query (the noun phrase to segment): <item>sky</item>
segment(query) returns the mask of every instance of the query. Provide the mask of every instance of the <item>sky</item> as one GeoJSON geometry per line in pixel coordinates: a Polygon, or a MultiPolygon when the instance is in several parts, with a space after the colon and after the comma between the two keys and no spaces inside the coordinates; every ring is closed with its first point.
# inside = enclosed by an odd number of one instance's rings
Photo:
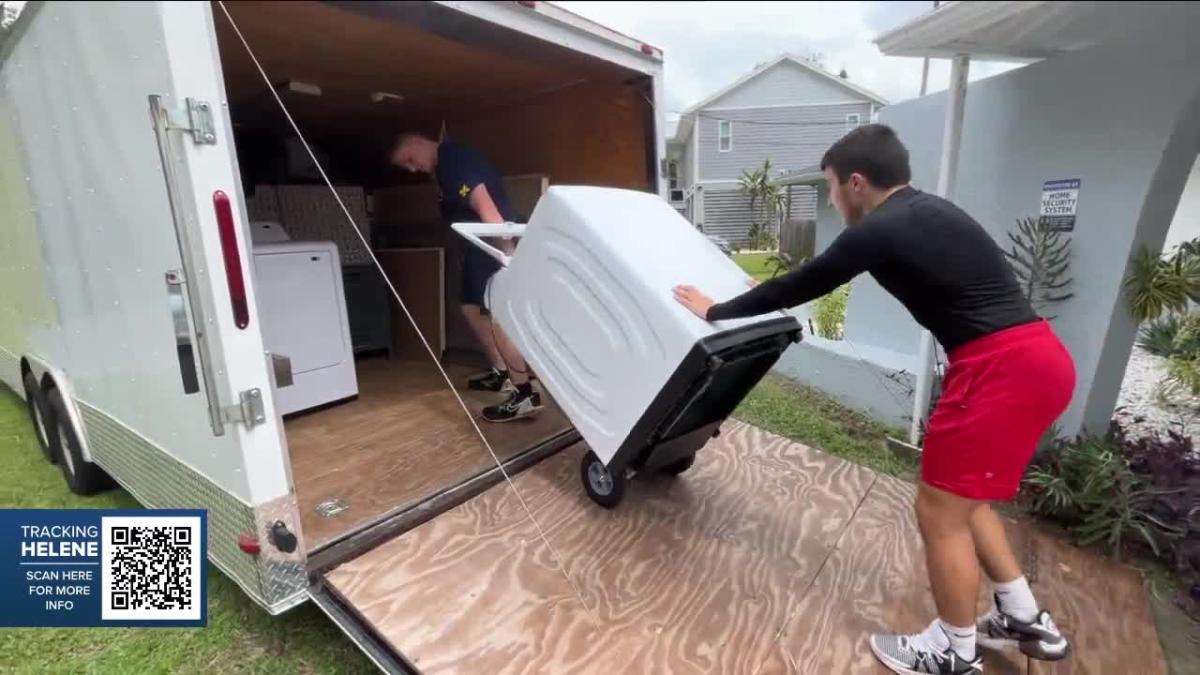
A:
{"type": "MultiPolygon", "coordinates": [[[[919,96],[922,62],[919,58],[884,57],[872,41],[875,37],[932,9],[933,2],[604,2],[559,0],[555,4],[664,50],[665,94],[668,119],[750,71],[756,64],[770,60],[786,51],[802,55],[822,53],[826,68],[835,73],[844,68],[852,81],[894,102],[919,96]]],[[[930,67],[929,93],[948,87],[949,61],[933,60],[930,67]]],[[[1011,70],[1017,64],[971,62],[969,77],[974,80],[1011,70]]]]}

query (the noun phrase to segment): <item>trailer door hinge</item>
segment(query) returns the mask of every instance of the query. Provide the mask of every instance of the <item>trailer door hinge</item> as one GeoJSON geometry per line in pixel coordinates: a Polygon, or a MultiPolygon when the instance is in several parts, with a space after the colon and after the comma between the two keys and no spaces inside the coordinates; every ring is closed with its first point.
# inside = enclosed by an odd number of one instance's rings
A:
{"type": "Polygon", "coordinates": [[[241,422],[248,428],[252,428],[266,422],[265,411],[261,391],[256,388],[243,391],[239,393],[240,404],[224,407],[224,415],[226,422],[241,422]]]}
{"type": "Polygon", "coordinates": [[[216,138],[211,106],[208,102],[187,98],[183,108],[168,108],[168,129],[187,132],[192,134],[193,142],[198,145],[216,145],[216,138]]]}

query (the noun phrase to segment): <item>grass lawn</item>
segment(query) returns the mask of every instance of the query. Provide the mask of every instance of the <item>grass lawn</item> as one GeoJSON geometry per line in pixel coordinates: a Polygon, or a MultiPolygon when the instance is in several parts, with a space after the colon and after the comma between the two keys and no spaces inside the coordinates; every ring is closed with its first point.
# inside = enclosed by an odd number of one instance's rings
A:
{"type": "Polygon", "coordinates": [[[734,255],[734,259],[737,264],[750,275],[758,281],[764,281],[771,278],[773,270],[771,270],[767,267],[767,263],[773,254],[769,253],[740,253],[734,255]]]}
{"type": "Polygon", "coordinates": [[[733,413],[740,420],[803,444],[890,475],[905,477],[915,475],[915,464],[892,453],[885,444],[888,435],[905,438],[904,432],[887,427],[845,407],[822,393],[770,373],[733,413]]]}
{"type": "MultiPolygon", "coordinates": [[[[282,616],[270,617],[215,568],[209,568],[209,626],[205,629],[0,629],[0,672],[35,673],[370,673],[375,669],[325,616],[309,603],[282,616]]],[[[912,467],[890,455],[883,442],[887,429],[847,410],[817,393],[771,375],[741,404],[736,417],[771,431],[893,475],[903,474],[912,467]]],[[[0,386],[0,508],[127,508],[139,506],[126,492],[116,490],[91,498],[77,497],[67,491],[58,468],[42,460],[20,399],[0,386]]]]}

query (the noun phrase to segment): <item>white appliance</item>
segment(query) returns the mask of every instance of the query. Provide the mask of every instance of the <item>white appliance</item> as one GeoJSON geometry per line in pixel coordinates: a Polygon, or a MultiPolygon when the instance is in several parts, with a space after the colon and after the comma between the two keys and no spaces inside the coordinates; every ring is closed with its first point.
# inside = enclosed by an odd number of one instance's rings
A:
{"type": "Polygon", "coordinates": [[[347,314],[338,249],[333,242],[298,241],[257,245],[253,249],[258,307],[267,352],[290,359],[293,384],[276,388],[274,401],[284,415],[357,396],[358,388],[347,314]]]}
{"type": "Polygon", "coordinates": [[[712,324],[695,317],[672,297],[675,284],[692,284],[721,301],[748,290],[749,276],[665,201],[655,194],[610,188],[552,186],[539,201],[527,225],[454,224],[454,229],[507,265],[492,278],[486,302],[493,313],[592,450],[582,469],[590,497],[608,507],[620,500],[624,479],[633,472],[658,468],[677,473],[689,467],[693,457],[790,344],[800,337],[800,323],[782,312],[760,317],[712,324]],[[510,259],[480,237],[522,236],[515,253],[510,259]]]}
{"type": "Polygon", "coordinates": [[[265,244],[285,242],[291,239],[280,223],[276,221],[254,221],[250,223],[251,231],[251,241],[254,246],[265,244]]]}

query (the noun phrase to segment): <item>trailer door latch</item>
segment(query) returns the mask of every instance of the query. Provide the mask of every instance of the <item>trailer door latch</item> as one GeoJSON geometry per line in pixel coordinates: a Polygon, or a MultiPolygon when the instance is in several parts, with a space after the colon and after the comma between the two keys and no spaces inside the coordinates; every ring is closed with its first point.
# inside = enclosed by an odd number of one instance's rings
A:
{"type": "Polygon", "coordinates": [[[252,428],[266,422],[265,411],[261,391],[255,388],[239,392],[239,404],[224,408],[224,416],[227,422],[241,422],[248,428],[252,428]]]}
{"type": "Polygon", "coordinates": [[[278,520],[270,526],[268,533],[268,537],[271,543],[280,551],[284,553],[293,553],[296,549],[298,545],[298,540],[295,534],[291,533],[283,521],[278,520]]]}
{"type": "Polygon", "coordinates": [[[166,129],[186,132],[192,135],[194,144],[201,145],[216,145],[215,127],[210,103],[187,97],[184,108],[167,108],[168,123],[166,129]]]}

